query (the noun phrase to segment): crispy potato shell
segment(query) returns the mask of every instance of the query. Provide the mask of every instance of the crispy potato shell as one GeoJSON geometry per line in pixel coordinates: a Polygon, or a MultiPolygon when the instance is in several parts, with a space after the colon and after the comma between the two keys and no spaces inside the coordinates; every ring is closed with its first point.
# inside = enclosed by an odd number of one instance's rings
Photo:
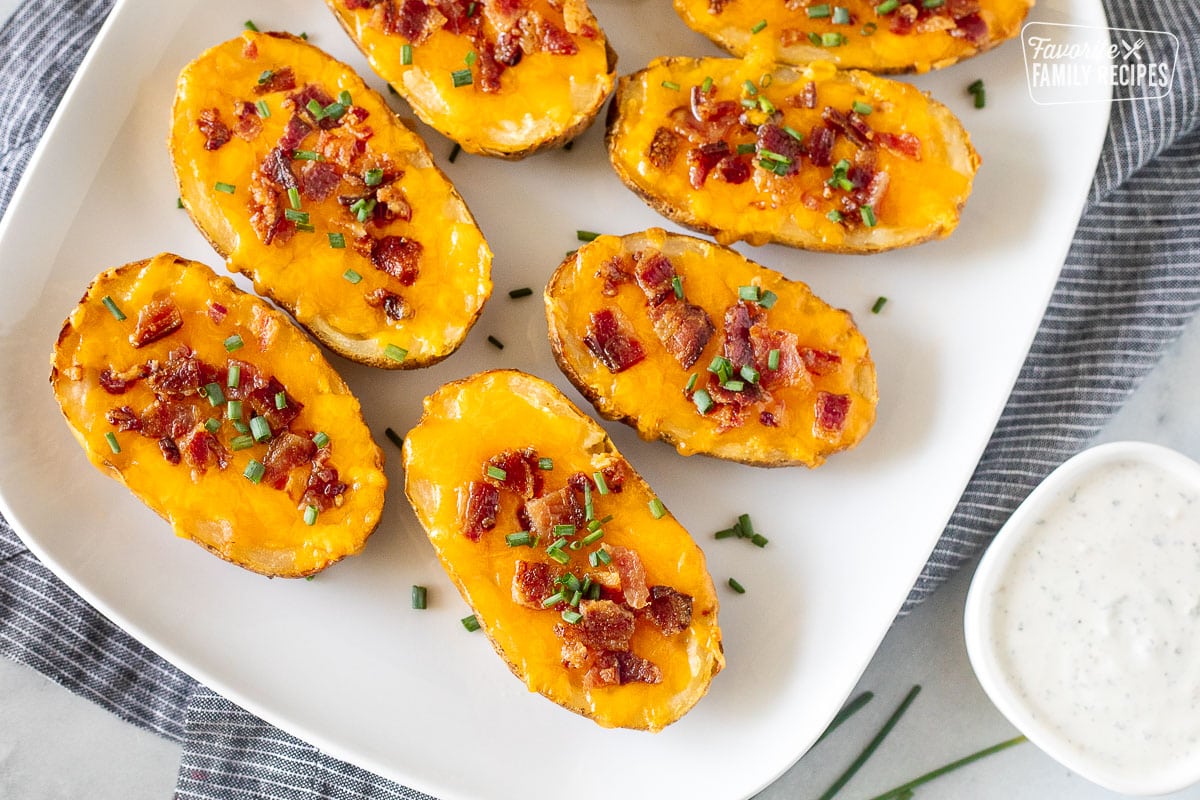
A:
{"type": "MultiPolygon", "coordinates": [[[[450,25],[443,25],[415,44],[399,32],[389,32],[378,7],[351,8],[347,0],[324,0],[367,59],[373,70],[402,96],[421,120],[460,145],[468,153],[515,160],[570,142],[590,125],[614,87],[616,54],[608,44],[600,26],[584,0],[568,0],[564,3],[530,0],[522,4],[568,37],[578,51],[568,55],[541,50],[522,55],[516,65],[502,69],[497,90],[483,92],[480,47],[474,39],[476,26],[468,23],[462,33],[453,32],[450,25]],[[465,70],[472,73],[470,84],[455,85],[456,72],[461,82],[465,70]]],[[[496,4],[485,3],[473,15],[484,40],[494,43],[510,23],[501,18],[508,12],[496,4]]]]}
{"type": "Polygon", "coordinates": [[[192,540],[227,561],[271,577],[306,577],[361,549],[379,521],[386,487],[382,454],[363,421],[359,402],[310,340],[262,300],[237,289],[229,279],[216,276],[208,267],[167,253],[100,273],[61,329],[52,357],[51,387],[72,432],[95,467],[121,483],[172,526],[177,536],[192,540]],[[162,363],[181,345],[191,349],[202,362],[219,367],[220,386],[226,386],[226,363],[235,358],[280,381],[289,397],[304,404],[289,430],[326,433],[330,441],[330,463],[348,486],[341,503],[321,512],[310,526],[299,503],[309,472],[303,468],[292,471],[285,491],[249,481],[243,474],[252,459],[264,462],[267,443],[233,451],[229,443],[239,434],[225,418],[228,404],[217,407],[195,395],[190,403],[198,407],[200,424],[210,417],[222,423],[215,436],[229,456],[228,466],[195,470],[188,459],[169,464],[157,439],[134,431],[120,431],[105,417],[115,408],[126,406],[140,414],[156,401],[147,380],[137,380],[118,395],[104,388],[101,376],[105,369],[119,375],[153,360],[162,363]],[[136,349],[131,342],[141,311],[155,301],[169,299],[179,311],[181,324],[174,332],[136,349]],[[237,334],[245,344],[231,353],[225,341],[237,334]],[[120,322],[103,300],[110,299],[127,318],[120,322]],[[114,452],[105,436],[113,433],[119,452],[114,452]]]}
{"type": "Polygon", "coordinates": [[[978,0],[968,19],[968,24],[985,26],[985,32],[975,41],[963,34],[954,17],[956,3],[950,2],[933,9],[923,9],[921,2],[906,2],[911,11],[895,6],[881,14],[879,0],[844,0],[826,5],[795,3],[779,0],[674,0],[675,9],[687,25],[735,56],[743,56],[756,47],[773,47],[778,61],[799,66],[818,60],[830,61],[844,69],[862,69],[877,73],[922,72],[942,68],[976,55],[1016,36],[1034,0],[978,0]],[[902,34],[893,31],[907,14],[919,14],[921,18],[910,32],[902,34]],[[846,9],[850,22],[835,21],[833,7],[846,9]],[[818,6],[818,14],[810,15],[809,6],[818,6]],[[765,21],[766,25],[755,33],[755,28],[765,21]]]}
{"type": "MultiPolygon", "coordinates": [[[[874,423],[877,395],[875,371],[866,340],[847,311],[831,308],[805,285],[752,262],[731,249],[695,238],[652,229],[623,237],[601,236],[565,259],[551,278],[544,295],[552,351],[560,369],[604,417],[628,423],[645,439],[661,439],[674,445],[682,455],[703,454],[756,466],[818,466],[831,454],[857,446],[874,423]],[[751,405],[743,424],[724,430],[718,413],[699,413],[694,396],[686,390],[692,375],[698,376],[693,388],[709,388],[711,359],[723,354],[723,320],[728,309],[739,301],[739,288],[749,286],[774,293],[778,299],[761,313],[769,328],[795,334],[797,346],[838,356],[836,367],[822,361],[821,375],[802,369],[795,384],[770,390],[770,401],[751,405]],[[633,257],[660,252],[672,261],[687,300],[705,309],[717,330],[695,363],[686,369],[668,352],[657,337],[648,314],[647,298],[635,281],[622,283],[614,297],[604,296],[604,263],[617,259],[631,265],[633,257]],[[645,360],[614,374],[585,344],[592,314],[603,309],[618,310],[645,351],[645,360]],[[825,430],[817,422],[818,395],[823,392],[850,398],[842,429],[825,430]],[[759,419],[763,411],[770,413],[771,427],[759,419]]],[[[770,367],[759,364],[762,376],[770,367]]]]}
{"type": "Polygon", "coordinates": [[[233,270],[251,277],[258,293],[275,301],[328,347],[346,358],[381,368],[402,369],[427,366],[448,356],[462,343],[491,292],[491,251],[461,196],[435,164],[423,141],[397,119],[385,102],[348,67],[295,36],[250,32],[210,49],[182,70],[178,82],[168,143],[183,205],[199,229],[233,270]],[[323,200],[303,198],[299,207],[279,186],[261,178],[264,159],[278,145],[294,113],[307,114],[288,98],[310,84],[321,87],[330,98],[348,91],[353,107],[331,131],[314,131],[288,153],[292,171],[301,175],[313,161],[334,163],[341,179],[323,200]],[[405,280],[375,265],[371,252],[372,242],[397,236],[420,245],[416,280],[405,280]],[[384,169],[396,207],[409,206],[411,219],[363,214],[365,222],[340,199],[361,194],[382,200],[381,190],[362,184],[370,169],[384,169]],[[262,222],[263,206],[282,219],[283,230],[294,224],[285,214],[298,211],[311,229],[274,237],[267,245],[262,222]],[[234,133],[214,150],[199,121],[212,109],[234,133]],[[258,122],[248,120],[253,135],[241,136],[235,111],[250,102],[258,122]],[[296,89],[271,91],[270,75],[291,68],[296,89]],[[388,310],[382,292],[400,297],[388,310]],[[356,120],[357,109],[366,111],[365,119],[356,120]]]}
{"type": "MultiPolygon", "coordinates": [[[[442,564],[502,658],[529,689],[604,726],[656,731],[682,717],[706,692],[713,676],[723,668],[724,660],[717,618],[719,603],[700,548],[669,512],[655,517],[652,490],[626,463],[623,491],[592,495],[597,518],[613,516],[603,527],[605,543],[634,549],[642,559],[648,585],[668,585],[694,598],[691,626],[669,638],[640,618],[632,642],[632,651],[661,667],[663,681],[587,688],[579,670],[563,667],[562,640],[554,633],[555,624],[564,624],[555,609],[531,608],[514,602],[512,585],[518,559],[549,562],[544,541],[535,547],[508,547],[504,536],[522,529],[517,517],[518,496],[502,490],[497,526],[474,541],[463,532],[459,511],[469,482],[481,480],[487,459],[505,451],[535,447],[538,456],[553,459],[553,468],[543,473],[547,493],[559,489],[574,472],[590,475],[623,460],[603,430],[547,382],[518,371],[489,371],[445,385],[425,400],[423,417],[404,441],[406,492],[442,564]]],[[[586,548],[570,553],[569,567],[581,578],[591,572],[586,548]]]]}
{"type": "Polygon", "coordinates": [[[757,245],[774,242],[809,250],[856,254],[880,252],[948,236],[957,225],[980,160],[961,125],[949,110],[912,86],[859,71],[839,72],[826,61],[799,68],[769,64],[756,59],[662,58],[640,71],[621,78],[609,112],[606,142],[611,163],[623,182],[663,216],[729,244],[742,240],[757,245]],[[808,155],[797,158],[798,172],[781,176],[763,167],[773,162],[754,152],[755,134],[739,122],[718,138],[690,122],[689,97],[711,79],[713,102],[735,102],[751,124],[759,125],[772,119],[762,108],[763,100],[782,115],[774,124],[795,132],[806,148],[827,107],[846,114],[870,106],[862,118],[877,139],[873,146],[861,149],[845,136],[836,136],[827,166],[816,166],[808,155]],[[852,168],[869,158],[873,172],[887,174],[885,189],[868,216],[845,187],[832,186],[836,164],[844,159],[852,168]],[[693,150],[714,141],[723,141],[735,160],[742,159],[750,169],[749,179],[735,185],[713,170],[697,189],[693,181],[693,150]],[[914,156],[877,143],[883,133],[901,140],[914,136],[920,145],[914,156]],[[815,106],[808,109],[800,99],[811,82],[815,91],[815,106]],[[756,107],[744,109],[743,99],[756,107]]]}

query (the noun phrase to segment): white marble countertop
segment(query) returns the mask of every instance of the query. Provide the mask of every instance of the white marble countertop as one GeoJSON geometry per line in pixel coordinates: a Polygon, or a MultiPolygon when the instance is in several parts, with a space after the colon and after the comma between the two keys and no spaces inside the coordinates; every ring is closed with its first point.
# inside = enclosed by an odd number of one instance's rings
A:
{"type": "MultiPolygon", "coordinates": [[[[968,662],[962,632],[963,606],[972,564],[911,615],[894,625],[853,693],[873,691],[876,699],[759,795],[760,800],[801,800],[818,797],[859,752],[913,684],[922,684],[922,692],[882,747],[838,796],[850,800],[873,797],[924,772],[1017,734],[981,691],[968,662]]],[[[0,658],[0,798],[119,800],[159,800],[172,796],[180,747],[125,723],[25,667],[0,658]]],[[[1165,444],[1200,460],[1200,427],[1194,424],[1194,410],[1200,400],[1200,325],[1193,323],[1098,440],[1136,439],[1165,444]]],[[[918,790],[919,800],[1103,800],[1120,796],[1092,785],[1025,743],[932,782],[918,790]]],[[[1169,796],[1181,800],[1200,800],[1200,786],[1169,796]]]]}

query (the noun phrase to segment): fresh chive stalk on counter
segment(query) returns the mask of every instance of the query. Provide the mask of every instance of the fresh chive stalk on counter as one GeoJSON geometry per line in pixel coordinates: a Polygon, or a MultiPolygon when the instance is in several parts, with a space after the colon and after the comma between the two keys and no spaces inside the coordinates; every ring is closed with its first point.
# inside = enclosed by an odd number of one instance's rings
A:
{"type": "Polygon", "coordinates": [[[832,800],[845,785],[850,781],[887,737],[919,693],[921,689],[920,685],[914,685],[910,690],[897,708],[884,724],[877,734],[870,740],[862,752],[820,797],[819,800],[832,800]]]}

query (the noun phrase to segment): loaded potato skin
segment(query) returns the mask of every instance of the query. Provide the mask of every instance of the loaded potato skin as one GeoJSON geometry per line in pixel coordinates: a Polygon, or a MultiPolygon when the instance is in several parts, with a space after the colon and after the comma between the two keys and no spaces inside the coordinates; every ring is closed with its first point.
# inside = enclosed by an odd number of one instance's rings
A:
{"type": "Polygon", "coordinates": [[[223,559],[270,577],[306,577],[361,549],[379,521],[386,487],[382,454],[363,421],[359,403],[316,346],[277,311],[202,265],[167,253],[100,273],[62,328],[52,355],[51,387],[72,432],[93,465],[121,483],[169,523],[179,537],[191,539],[223,559]]]}
{"type": "Polygon", "coordinates": [[[528,688],[600,725],[657,731],[677,720],[698,702],[724,664],[716,594],[701,550],[602,431],[549,383],[521,372],[498,369],[447,384],[426,398],[421,422],[404,438],[405,491],[441,562],[498,653],[528,688]]]}
{"type": "Polygon", "coordinates": [[[168,142],[183,205],[199,229],[233,270],[251,277],[258,293],[275,301],[329,348],[347,358],[381,368],[404,369],[430,365],[448,356],[461,344],[491,293],[491,251],[461,196],[434,163],[426,146],[351,69],[295,36],[250,32],[210,49],[184,68],[178,81],[168,142]]]}
{"type": "Polygon", "coordinates": [[[544,293],[550,340],[557,365],[602,416],[632,425],[643,439],[664,439],[684,455],[703,454],[756,466],[819,466],[831,454],[857,446],[873,425],[877,400],[875,369],[866,340],[848,312],[830,307],[808,288],[717,244],[652,228],[622,237],[601,236],[566,258],[556,270],[544,293]]]}

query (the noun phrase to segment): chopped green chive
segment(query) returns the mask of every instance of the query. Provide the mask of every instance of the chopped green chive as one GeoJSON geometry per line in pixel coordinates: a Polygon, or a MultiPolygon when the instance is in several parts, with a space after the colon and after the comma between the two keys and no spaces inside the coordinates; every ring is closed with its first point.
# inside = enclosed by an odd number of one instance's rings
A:
{"type": "Polygon", "coordinates": [[[780,361],[780,349],[771,349],[768,354],[768,369],[772,371],[778,370],[780,361]]]}
{"type": "Polygon", "coordinates": [[[698,373],[692,373],[685,387],[685,394],[691,392],[694,388],[697,382],[698,378],[698,373]]]}
{"type": "Polygon", "coordinates": [[[287,192],[291,209],[300,211],[302,203],[300,194],[298,189],[292,186],[287,192]]]}
{"type": "Polygon", "coordinates": [[[778,299],[778,296],[773,292],[769,290],[762,291],[762,293],[758,301],[760,306],[766,309],[770,309],[778,299]]]}
{"type": "Polygon", "coordinates": [[[403,362],[409,352],[405,349],[393,344],[388,344],[384,350],[384,354],[390,359],[397,362],[403,362]]]}
{"type": "Polygon", "coordinates": [[[321,120],[324,114],[324,108],[316,99],[310,99],[305,107],[317,120],[321,120]]]}
{"type": "Polygon", "coordinates": [[[850,23],[850,14],[848,9],[844,7],[835,6],[832,11],[832,20],[833,24],[845,25],[850,23]]]}
{"type": "Polygon", "coordinates": [[[573,535],[575,531],[575,526],[571,524],[556,524],[553,527],[554,536],[559,537],[550,547],[554,549],[559,549],[566,544],[566,537],[573,535]]]}
{"type": "Polygon", "coordinates": [[[518,299],[530,296],[533,294],[533,289],[526,287],[522,287],[514,290],[510,290],[508,294],[511,299],[518,299]]]}
{"type": "Polygon", "coordinates": [[[601,564],[606,565],[610,564],[612,559],[610,555],[607,550],[601,549],[596,551],[598,560],[601,564]]]}
{"type": "Polygon", "coordinates": [[[269,424],[265,418],[261,416],[256,416],[251,418],[249,425],[251,434],[257,442],[262,443],[269,441],[272,435],[269,424]]]}
{"type": "Polygon", "coordinates": [[[262,118],[268,118],[272,115],[269,106],[265,100],[258,100],[256,103],[257,114],[262,118]]]}
{"type": "Polygon", "coordinates": [[[600,563],[598,555],[599,551],[593,551],[588,554],[589,565],[593,567],[598,567],[600,563]]]}
{"type": "Polygon", "coordinates": [[[474,16],[476,12],[478,3],[473,1],[469,3],[467,11],[467,17],[470,18],[474,16]]]}
{"type": "Polygon", "coordinates": [[[487,476],[500,481],[505,481],[507,478],[506,470],[489,464],[484,471],[487,476]]]}
{"type": "Polygon", "coordinates": [[[297,222],[295,225],[296,230],[300,232],[311,233],[315,233],[315,226],[307,223],[303,223],[297,222]]]}
{"type": "Polygon", "coordinates": [[[250,431],[248,425],[238,419],[232,421],[232,425],[239,434],[248,435],[250,431]]]}
{"type": "Polygon", "coordinates": [[[318,161],[323,161],[325,157],[314,151],[298,149],[293,150],[292,157],[295,160],[318,161]]]}
{"type": "Polygon", "coordinates": [[[342,105],[348,108],[348,107],[352,106],[352,97],[348,90],[342,90],[338,96],[338,102],[342,105]]]}
{"type": "Polygon", "coordinates": [[[290,221],[301,224],[309,224],[310,221],[308,212],[298,211],[292,208],[288,208],[284,210],[285,218],[290,221]]]}
{"type": "Polygon", "coordinates": [[[280,391],[275,394],[274,401],[276,409],[281,410],[288,408],[287,396],[285,391],[280,391]]]}
{"type": "Polygon", "coordinates": [[[403,438],[394,430],[390,426],[385,429],[385,436],[398,448],[403,448],[403,438]]]}
{"type": "Polygon", "coordinates": [[[814,32],[810,32],[806,35],[811,44],[818,47],[821,46],[821,39],[820,35],[814,32]]]}
{"type": "Polygon", "coordinates": [[[552,458],[547,457],[539,458],[538,465],[540,470],[552,470],[554,466],[552,458]]]}
{"type": "Polygon", "coordinates": [[[602,473],[597,471],[593,475],[599,494],[606,495],[609,493],[609,488],[602,473]]]}
{"type": "Polygon", "coordinates": [[[248,449],[254,446],[255,442],[252,436],[243,434],[245,435],[240,435],[230,440],[230,446],[232,451],[239,451],[244,449],[248,449]]]}
{"type": "Polygon", "coordinates": [[[264,70],[258,77],[257,82],[260,86],[266,83],[273,77],[274,73],[272,70],[264,70]]]}
{"type": "Polygon", "coordinates": [[[299,37],[304,41],[308,41],[309,37],[307,33],[303,31],[299,34],[299,37]]]}
{"type": "Polygon", "coordinates": [[[806,9],[808,18],[813,19],[830,17],[831,12],[831,8],[829,4],[821,4],[810,6],[806,9]]]}
{"type": "Polygon", "coordinates": [[[102,298],[102,303],[110,313],[118,322],[125,321],[127,317],[116,304],[110,296],[107,295],[102,298]]]}
{"type": "Polygon", "coordinates": [[[177,208],[179,209],[183,209],[184,205],[181,197],[177,197],[177,208]]]}
{"type": "Polygon", "coordinates": [[[307,505],[304,512],[303,517],[305,524],[309,526],[315,525],[318,517],[318,510],[316,506],[312,505],[307,505]]]}
{"type": "Polygon", "coordinates": [[[244,477],[256,484],[260,482],[265,472],[265,468],[263,464],[255,459],[251,459],[248,463],[243,473],[244,477]]]}
{"type": "Polygon", "coordinates": [[[764,30],[767,26],[767,19],[763,19],[754,25],[750,29],[752,34],[756,34],[764,30]]]}
{"type": "Polygon", "coordinates": [[[736,592],[740,594],[746,593],[746,589],[734,578],[730,577],[728,580],[728,584],[731,589],[736,592]]]}
{"type": "Polygon", "coordinates": [[[986,94],[983,88],[978,89],[980,90],[974,92],[974,107],[977,109],[981,109],[985,107],[986,103],[986,94]]]}
{"type": "Polygon", "coordinates": [[[879,296],[876,300],[871,309],[872,313],[879,314],[887,302],[887,297],[883,296],[879,296]]]}
{"type": "Polygon", "coordinates": [[[670,90],[678,92],[681,88],[679,84],[673,81],[664,80],[660,83],[662,87],[670,90]]]}
{"type": "Polygon", "coordinates": [[[760,76],[759,81],[759,86],[765,88],[770,86],[773,79],[771,73],[767,72],[760,76]]]}
{"type": "Polygon", "coordinates": [[[722,388],[723,388],[729,391],[738,392],[744,391],[745,387],[745,383],[743,381],[731,380],[722,384],[722,388]]]}
{"type": "Polygon", "coordinates": [[[381,183],[385,172],[381,169],[369,169],[364,175],[364,183],[368,186],[376,186],[381,183]]]}
{"type": "Polygon", "coordinates": [[[842,214],[837,209],[833,209],[826,214],[826,218],[830,220],[831,222],[838,223],[842,222],[843,218],[842,214]]]}
{"type": "Polygon", "coordinates": [[[874,108],[869,104],[859,101],[855,101],[852,105],[852,110],[856,113],[862,116],[870,115],[874,108]]]}
{"type": "Polygon", "coordinates": [[[934,9],[942,7],[945,3],[945,0],[923,0],[922,6],[927,9],[934,9]]]}
{"type": "Polygon", "coordinates": [[[559,564],[567,564],[571,557],[560,549],[547,549],[547,555],[559,564]]]}
{"type": "Polygon", "coordinates": [[[244,29],[254,32],[259,32],[259,29],[256,25],[252,20],[246,20],[244,23],[244,29]]]}
{"type": "Polygon", "coordinates": [[[242,338],[239,334],[233,334],[224,341],[224,346],[227,352],[233,352],[244,347],[244,342],[242,338]]]}
{"type": "Polygon", "coordinates": [[[312,441],[319,449],[324,447],[330,442],[328,435],[320,430],[312,437],[312,441]]]}
{"type": "Polygon", "coordinates": [[[411,44],[406,43],[401,46],[401,64],[406,66],[413,64],[413,49],[411,44]]]}
{"type": "Polygon", "coordinates": [[[461,619],[460,621],[463,627],[469,632],[474,632],[480,629],[480,623],[475,615],[471,615],[461,619]]]}
{"type": "Polygon", "coordinates": [[[362,280],[362,276],[353,269],[348,268],[343,274],[343,278],[351,284],[357,284],[362,280]]]}
{"type": "Polygon", "coordinates": [[[783,126],[783,130],[789,135],[793,138],[798,141],[803,141],[803,135],[791,126],[783,126]]]}
{"type": "Polygon", "coordinates": [[[708,93],[712,89],[713,83],[713,78],[710,76],[706,76],[701,86],[701,91],[704,93],[708,93]]]}
{"type": "Polygon", "coordinates": [[[874,227],[878,223],[872,206],[868,205],[864,205],[860,207],[860,213],[863,223],[868,227],[874,227]]]}
{"type": "Polygon", "coordinates": [[[119,443],[114,433],[110,431],[105,434],[105,438],[113,454],[119,454],[121,450],[119,443]]]}
{"type": "Polygon", "coordinates": [[[577,239],[582,242],[589,242],[593,241],[601,235],[601,234],[595,232],[583,230],[577,230],[577,239]]]}
{"type": "Polygon", "coordinates": [[[506,535],[505,539],[506,543],[509,547],[526,546],[533,546],[533,535],[528,531],[522,531],[506,535]]]}
{"type": "Polygon", "coordinates": [[[846,42],[845,37],[842,33],[836,32],[829,32],[821,34],[821,45],[828,48],[841,46],[846,42]]]}
{"type": "Polygon", "coordinates": [[[736,527],[724,529],[715,533],[714,538],[719,540],[738,536],[740,530],[736,527]]]}
{"type": "Polygon", "coordinates": [[[448,157],[448,161],[451,163],[454,163],[462,150],[461,145],[457,143],[455,143],[448,157]]]}
{"type": "Polygon", "coordinates": [[[709,393],[704,389],[698,389],[693,395],[693,401],[699,413],[706,414],[713,407],[714,403],[709,393]]]}
{"type": "Polygon", "coordinates": [[[750,537],[752,544],[761,548],[763,548],[769,543],[769,539],[768,539],[760,534],[755,534],[750,537]]]}
{"type": "Polygon", "coordinates": [[[569,604],[573,607],[578,607],[582,599],[582,592],[578,590],[572,594],[569,604]]]}
{"type": "Polygon", "coordinates": [[[682,283],[682,277],[678,275],[672,276],[672,285],[673,291],[677,299],[683,299],[684,293],[682,283]]]}
{"type": "Polygon", "coordinates": [[[473,50],[468,52],[464,59],[465,64],[469,67],[473,65],[477,58],[477,53],[473,50]]]}
{"type": "Polygon", "coordinates": [[[754,153],[756,149],[756,145],[749,143],[737,144],[737,153],[741,155],[754,153]]]}
{"type": "Polygon", "coordinates": [[[857,772],[866,762],[890,732],[913,701],[921,688],[918,684],[910,690],[899,706],[876,735],[840,777],[820,796],[819,800],[831,800],[857,772]]]}
{"type": "Polygon", "coordinates": [[[220,385],[214,382],[206,385],[203,393],[207,398],[211,406],[216,407],[223,405],[225,402],[225,397],[220,385]]]}
{"type": "Polygon", "coordinates": [[[427,588],[420,585],[413,585],[411,589],[411,607],[416,610],[425,610],[427,607],[427,588]]]}
{"type": "Polygon", "coordinates": [[[984,83],[982,79],[977,79],[967,87],[967,93],[974,94],[984,90],[984,83]]]}
{"type": "Polygon", "coordinates": [[[208,418],[204,425],[206,431],[214,434],[221,428],[221,421],[216,418],[208,418]]]}
{"type": "Polygon", "coordinates": [[[473,81],[470,69],[464,69],[451,72],[452,83],[455,88],[471,85],[473,81]]]}
{"type": "Polygon", "coordinates": [[[240,420],[242,417],[242,402],[238,400],[229,400],[226,406],[226,417],[231,420],[240,420]]]}
{"type": "Polygon", "coordinates": [[[655,497],[649,503],[649,509],[652,515],[656,519],[661,519],[666,513],[665,506],[659,498],[655,497]]]}
{"type": "Polygon", "coordinates": [[[498,349],[503,350],[505,345],[498,339],[494,336],[490,335],[487,337],[487,341],[498,349]]]}
{"type": "Polygon", "coordinates": [[[576,611],[569,609],[562,611],[561,618],[569,624],[577,624],[582,618],[582,614],[576,611]]]}
{"type": "Polygon", "coordinates": [[[741,367],[740,374],[748,383],[757,384],[760,378],[759,372],[749,365],[741,367]]]}
{"type": "Polygon", "coordinates": [[[214,185],[214,190],[228,194],[233,194],[237,191],[235,185],[223,182],[216,182],[214,185]]]}
{"type": "Polygon", "coordinates": [[[900,0],[885,0],[875,7],[876,13],[880,15],[886,15],[895,11],[900,6],[900,0]]]}
{"type": "Polygon", "coordinates": [[[740,286],[738,290],[739,299],[752,302],[757,302],[760,297],[760,287],[752,285],[740,286]]]}
{"type": "Polygon", "coordinates": [[[584,546],[590,545],[603,538],[604,534],[603,530],[597,530],[585,536],[580,542],[584,546]]]}
{"type": "Polygon", "coordinates": [[[860,35],[865,36],[871,36],[877,31],[878,27],[876,23],[872,22],[867,22],[860,30],[860,35]]]}

